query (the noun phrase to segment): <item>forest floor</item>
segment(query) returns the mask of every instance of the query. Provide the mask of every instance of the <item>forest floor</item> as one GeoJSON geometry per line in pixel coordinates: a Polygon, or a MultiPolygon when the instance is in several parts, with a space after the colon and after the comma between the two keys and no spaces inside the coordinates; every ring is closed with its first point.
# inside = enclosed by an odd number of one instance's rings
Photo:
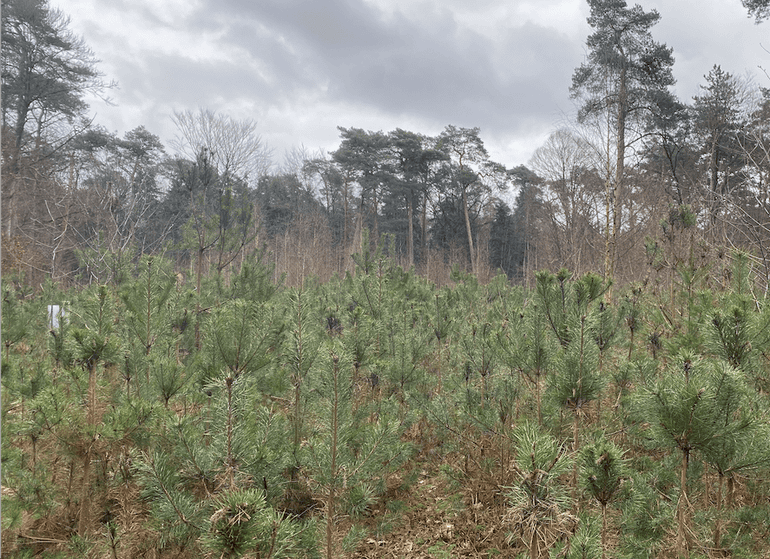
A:
{"type": "Polygon", "coordinates": [[[369,559],[400,558],[418,559],[460,557],[474,558],[513,557],[523,550],[510,546],[506,541],[507,533],[502,521],[505,510],[501,504],[473,502],[469,494],[457,486],[455,482],[437,470],[430,472],[423,469],[414,488],[406,492],[391,491],[388,500],[373,510],[366,523],[368,534],[361,542],[352,557],[369,559]]]}
{"type": "Polygon", "coordinates": [[[466,454],[446,453],[424,439],[419,441],[421,449],[417,456],[388,481],[388,490],[365,518],[357,520],[355,524],[366,527],[366,533],[351,556],[362,559],[446,559],[458,557],[480,559],[514,557],[526,550],[514,540],[509,545],[508,540],[511,530],[503,520],[506,510],[503,487],[507,481],[483,475],[477,467],[478,462],[466,454]]]}

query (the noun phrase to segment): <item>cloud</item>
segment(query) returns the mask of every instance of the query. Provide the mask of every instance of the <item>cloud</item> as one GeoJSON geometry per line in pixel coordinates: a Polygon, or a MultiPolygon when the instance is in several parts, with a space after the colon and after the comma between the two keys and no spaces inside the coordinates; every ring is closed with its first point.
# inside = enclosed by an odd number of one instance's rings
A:
{"type": "MultiPolygon", "coordinates": [[[[435,135],[447,124],[479,128],[494,158],[512,166],[527,160],[534,148],[574,110],[568,95],[572,72],[584,60],[588,7],[584,0],[476,0],[325,0],[113,0],[59,0],[62,10],[72,16],[73,27],[104,61],[100,68],[122,86],[113,96],[119,107],[104,107],[97,99],[92,105],[109,128],[129,129],[143,124],[166,141],[175,134],[169,118],[173,110],[203,107],[260,122],[265,139],[280,152],[297,145],[334,149],[340,141],[336,125],[388,131],[398,127],[435,135]]],[[[762,50],[760,37],[768,28],[753,26],[739,2],[703,3],[696,0],[640,0],[646,10],[657,7],[662,17],[652,36],[674,48],[677,93],[687,102],[715,62],[736,75],[756,67],[759,60],[770,66],[770,56],[762,50]]]]}
{"type": "MultiPolygon", "coordinates": [[[[524,122],[553,113],[553,104],[565,95],[554,87],[554,76],[562,76],[563,92],[567,89],[578,44],[560,31],[527,21],[503,20],[482,32],[464,24],[460,15],[435,5],[423,4],[409,11],[387,11],[374,4],[344,0],[247,2],[242,0],[228,0],[218,4],[214,25],[226,30],[221,36],[221,48],[231,49],[234,44],[245,50],[254,64],[264,66],[275,82],[282,84],[280,96],[267,101],[302,99],[312,94],[328,103],[336,102],[369,108],[373,111],[415,118],[485,127],[513,127],[512,133],[524,122]]],[[[213,24],[196,21],[200,31],[213,24]]],[[[210,12],[203,7],[199,15],[210,12]]]]}

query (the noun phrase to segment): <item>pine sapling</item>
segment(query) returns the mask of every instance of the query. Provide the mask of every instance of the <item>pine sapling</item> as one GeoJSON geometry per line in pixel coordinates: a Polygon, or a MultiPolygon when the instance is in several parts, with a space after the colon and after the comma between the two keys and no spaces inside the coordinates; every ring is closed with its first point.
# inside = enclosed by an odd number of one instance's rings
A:
{"type": "Polygon", "coordinates": [[[600,504],[602,513],[601,543],[602,547],[602,558],[606,557],[607,551],[607,507],[618,497],[623,480],[628,475],[627,466],[623,457],[623,452],[610,441],[602,437],[600,440],[583,448],[581,452],[582,464],[582,481],[585,488],[592,497],[600,504]]]}

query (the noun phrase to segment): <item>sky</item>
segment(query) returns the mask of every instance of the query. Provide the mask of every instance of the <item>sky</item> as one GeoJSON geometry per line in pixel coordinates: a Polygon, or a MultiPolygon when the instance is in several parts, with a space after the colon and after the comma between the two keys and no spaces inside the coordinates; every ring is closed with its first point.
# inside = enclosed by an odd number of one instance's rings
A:
{"type": "MultiPolygon", "coordinates": [[[[117,81],[118,87],[108,92],[112,106],[97,98],[88,99],[96,123],[120,135],[141,125],[160,137],[167,148],[177,133],[171,117],[175,111],[207,109],[233,118],[256,121],[263,141],[273,150],[275,166],[281,165],[287,152],[296,149],[333,151],[340,145],[338,126],[388,132],[397,128],[436,136],[447,125],[478,128],[492,159],[509,167],[525,164],[550,133],[574,118],[575,107],[568,93],[573,71],[585,60],[589,10],[585,0],[109,0],[49,0],[71,18],[70,27],[93,50],[105,79],[117,81]]],[[[677,96],[689,102],[715,63],[734,75],[752,78],[760,86],[770,85],[770,21],[756,25],[738,0],[638,0],[645,10],[656,9],[662,18],[652,30],[654,39],[673,48],[677,96]]]]}

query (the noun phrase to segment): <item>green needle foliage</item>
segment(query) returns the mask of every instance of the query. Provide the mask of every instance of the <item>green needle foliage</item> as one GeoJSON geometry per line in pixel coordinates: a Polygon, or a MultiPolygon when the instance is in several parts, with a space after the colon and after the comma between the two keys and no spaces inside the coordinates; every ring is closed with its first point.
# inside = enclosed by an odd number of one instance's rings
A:
{"type": "Polygon", "coordinates": [[[254,251],[243,260],[239,272],[233,277],[227,294],[229,299],[250,301],[259,303],[268,301],[279,292],[281,281],[273,281],[274,266],[264,261],[267,254],[266,250],[262,248],[254,251]]]}
{"type": "Polygon", "coordinates": [[[264,495],[261,491],[251,489],[228,492],[214,500],[216,509],[206,523],[206,528],[201,539],[204,547],[214,553],[215,557],[232,559],[240,557],[257,557],[267,559],[280,559],[301,556],[301,550],[299,535],[301,528],[298,524],[291,522],[267,505],[264,495]]]}
{"type": "Polygon", "coordinates": [[[389,390],[397,393],[402,402],[416,387],[424,386],[424,364],[429,355],[429,351],[432,335],[426,323],[422,303],[416,302],[408,306],[404,305],[400,308],[388,313],[386,329],[386,354],[383,365],[385,376],[389,386],[389,390]]]}
{"type": "Polygon", "coordinates": [[[580,418],[586,416],[585,407],[600,397],[604,382],[599,373],[599,349],[591,338],[595,319],[593,315],[580,317],[580,324],[573,328],[573,337],[565,348],[561,350],[554,362],[554,372],[549,376],[547,394],[548,399],[561,409],[570,411],[573,416],[573,450],[579,450],[580,418]]]}
{"type": "Polygon", "coordinates": [[[599,356],[614,335],[614,328],[601,322],[613,322],[606,306],[593,304],[605,293],[609,286],[596,274],[588,274],[576,280],[572,280],[569,271],[562,270],[557,274],[542,272],[537,273],[535,298],[537,309],[543,315],[542,319],[549,327],[561,347],[553,361],[554,374],[549,377],[548,390],[549,399],[559,408],[572,411],[574,415],[574,428],[573,439],[576,450],[578,447],[578,417],[588,403],[599,398],[603,384],[599,369],[599,356]]]}
{"type": "Polygon", "coordinates": [[[534,290],[511,286],[501,276],[486,284],[456,271],[453,284],[438,288],[401,269],[380,248],[358,258],[355,272],[321,285],[307,280],[301,288],[279,289],[258,262],[247,261],[239,273],[202,278],[200,297],[176,281],[161,259],[142,258],[116,289],[96,286],[65,295],[46,285],[43,297],[5,291],[9,337],[3,347],[2,416],[3,551],[11,557],[56,552],[63,556],[292,557],[362,553],[376,532],[377,543],[397,521],[447,513],[444,506],[412,506],[416,499],[450,496],[453,510],[470,501],[469,514],[453,519],[455,538],[473,517],[483,535],[478,545],[504,546],[490,516],[503,503],[510,547],[530,557],[596,557],[603,551],[631,557],[693,552],[707,545],[717,553],[745,551],[749,541],[763,554],[762,517],[770,455],[766,385],[770,317],[765,300],[754,301],[750,272],[736,259],[731,285],[718,292],[699,281],[670,300],[638,287],[619,294],[618,308],[603,300],[607,284],[594,275],[574,279],[568,271],[539,273],[534,290]],[[69,319],[51,336],[45,322],[45,303],[69,299],[69,319]],[[605,383],[602,370],[615,388],[613,414],[594,413],[605,383]],[[452,484],[435,483],[439,459],[452,484]],[[588,429],[614,435],[591,440],[588,429]],[[199,346],[194,342],[196,315],[200,319],[199,346]],[[642,343],[650,332],[658,337],[656,344],[642,343]],[[708,499],[689,496],[703,490],[708,499]]]}
{"type": "Polygon", "coordinates": [[[372,492],[368,491],[354,491],[354,488],[373,483],[383,489],[386,475],[408,458],[408,448],[401,440],[397,409],[393,406],[381,406],[378,411],[361,406],[353,408],[354,368],[351,356],[340,337],[329,337],[322,349],[322,359],[313,387],[315,396],[312,409],[317,410],[312,416],[313,428],[308,443],[308,467],[312,486],[324,502],[326,526],[326,556],[330,559],[335,556],[335,529],[339,505],[347,500],[353,512],[363,512],[371,503],[372,492]]]}
{"type": "Polygon", "coordinates": [[[519,539],[528,549],[530,559],[547,557],[548,551],[556,542],[572,534],[576,528],[577,518],[567,512],[573,503],[567,488],[560,479],[572,468],[573,462],[565,447],[535,424],[527,422],[518,427],[514,434],[514,451],[515,461],[513,467],[518,481],[507,493],[509,508],[504,519],[510,526],[512,531],[509,540],[519,539]]]}
{"type": "Polygon", "coordinates": [[[729,302],[716,308],[707,316],[704,335],[705,346],[717,356],[723,359],[734,367],[745,369],[749,364],[752,346],[752,331],[755,320],[756,314],[751,307],[752,303],[747,297],[741,297],[741,301],[729,302]]]}
{"type": "MultiPolygon", "coordinates": [[[[259,303],[242,300],[234,300],[227,302],[219,308],[213,310],[205,328],[205,344],[207,361],[204,366],[204,383],[209,379],[219,377],[221,371],[226,370],[228,374],[224,381],[231,385],[245,374],[254,374],[260,371],[269,371],[269,367],[280,355],[280,344],[284,327],[283,311],[271,302],[259,303]]],[[[281,380],[274,375],[263,374],[258,380],[260,387],[267,393],[278,391],[271,384],[281,380]]]]}
{"type": "Polygon", "coordinates": [[[193,543],[201,533],[205,522],[205,509],[202,502],[189,493],[180,489],[185,483],[176,464],[167,453],[157,450],[133,456],[138,479],[142,487],[142,496],[150,505],[153,519],[156,524],[160,537],[158,548],[171,550],[175,547],[181,551],[193,543]]]}
{"type": "Polygon", "coordinates": [[[592,303],[604,294],[609,287],[599,276],[590,273],[576,280],[572,280],[572,275],[567,269],[562,269],[556,275],[546,271],[537,272],[536,277],[535,300],[546,318],[550,328],[561,346],[566,348],[575,336],[574,330],[579,327],[582,317],[586,316],[592,303]]]}
{"type": "MultiPolygon", "coordinates": [[[[525,311],[524,319],[522,356],[520,370],[523,376],[528,380],[535,390],[538,423],[543,424],[542,401],[542,381],[552,368],[554,358],[558,345],[547,332],[548,324],[546,316],[537,305],[532,305],[525,311]]],[[[521,335],[515,332],[510,335],[521,335]]]]}
{"type": "Polygon", "coordinates": [[[176,280],[170,270],[169,264],[160,258],[149,256],[144,256],[139,263],[140,274],[136,280],[129,282],[124,282],[121,287],[120,296],[125,307],[126,313],[124,320],[127,333],[137,339],[144,350],[145,355],[149,355],[155,344],[160,342],[163,337],[168,336],[172,333],[167,327],[169,320],[167,309],[167,304],[176,280]]]}
{"type": "Polygon", "coordinates": [[[23,304],[20,300],[21,294],[8,283],[5,279],[2,283],[2,340],[4,348],[3,357],[6,360],[9,356],[11,347],[24,339],[28,334],[33,325],[32,321],[34,312],[38,311],[38,305],[23,304]]]}
{"type": "Polygon", "coordinates": [[[602,436],[598,441],[584,447],[581,452],[581,480],[586,491],[600,504],[602,513],[601,543],[602,557],[606,556],[607,542],[607,507],[619,496],[622,483],[629,474],[628,468],[621,449],[602,436]]]}
{"type": "Polygon", "coordinates": [[[293,393],[292,425],[293,433],[293,453],[298,464],[300,448],[303,435],[303,425],[305,413],[305,407],[308,397],[304,390],[304,386],[309,372],[318,358],[320,345],[322,340],[320,328],[314,319],[311,305],[315,292],[307,292],[302,288],[297,290],[290,290],[288,303],[289,311],[288,324],[285,332],[288,339],[283,346],[283,361],[289,372],[293,393]]]}
{"type": "Polygon", "coordinates": [[[582,516],[579,521],[577,530],[568,543],[566,549],[556,552],[558,548],[554,549],[551,556],[555,555],[565,557],[565,559],[604,559],[604,555],[600,538],[600,531],[598,523],[594,517],[586,516],[582,516]]]}
{"type": "Polygon", "coordinates": [[[488,396],[488,388],[489,378],[493,373],[496,367],[497,355],[495,348],[497,338],[493,325],[482,317],[472,316],[460,336],[460,349],[459,358],[463,363],[462,368],[464,372],[465,385],[468,396],[466,403],[470,412],[474,406],[484,409],[488,396]]]}
{"type": "Polygon", "coordinates": [[[120,340],[118,333],[114,331],[115,313],[113,296],[107,287],[102,285],[86,292],[80,303],[81,312],[77,317],[77,321],[71,331],[72,339],[72,354],[77,362],[87,371],[86,422],[86,435],[78,446],[78,452],[82,458],[82,475],[81,486],[82,490],[78,526],[78,536],[86,538],[92,530],[92,512],[91,508],[92,488],[92,473],[91,466],[97,446],[98,432],[102,411],[97,392],[97,370],[100,364],[110,361],[118,355],[120,340]]]}
{"type": "MultiPolygon", "coordinates": [[[[660,446],[675,447],[681,454],[680,487],[680,501],[677,514],[679,528],[676,548],[682,553],[692,545],[689,524],[688,472],[693,452],[700,452],[723,476],[734,460],[741,461],[744,457],[739,458],[742,438],[749,437],[754,425],[750,412],[744,409],[747,391],[743,375],[728,364],[700,359],[688,352],[678,357],[667,373],[639,394],[637,402],[637,415],[649,424],[650,437],[660,446]]],[[[718,506],[721,510],[721,493],[718,506]]]]}
{"type": "Polygon", "coordinates": [[[147,360],[149,375],[150,386],[153,391],[168,410],[170,401],[176,396],[182,392],[186,384],[191,380],[190,376],[186,374],[184,366],[173,357],[162,355],[151,355],[147,360]]]}
{"type": "Polygon", "coordinates": [[[575,328],[575,337],[554,361],[554,374],[549,377],[548,396],[560,407],[578,413],[589,403],[598,397],[603,385],[598,368],[598,349],[591,338],[593,317],[581,317],[581,324],[575,328]]]}

